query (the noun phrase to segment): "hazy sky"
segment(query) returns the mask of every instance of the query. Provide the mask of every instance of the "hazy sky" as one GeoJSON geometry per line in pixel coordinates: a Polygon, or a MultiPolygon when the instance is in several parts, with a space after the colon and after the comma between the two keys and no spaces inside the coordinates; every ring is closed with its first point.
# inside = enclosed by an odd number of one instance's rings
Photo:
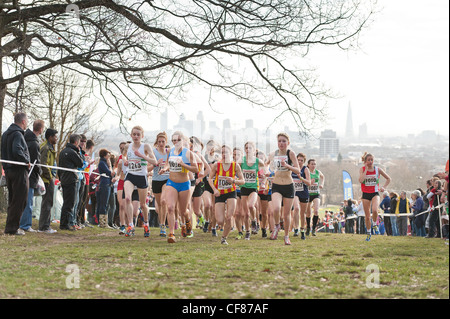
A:
{"type": "MultiPolygon", "coordinates": [[[[336,48],[327,48],[312,51],[308,58],[316,68],[322,82],[343,98],[328,101],[329,115],[327,123],[317,123],[317,132],[327,129],[333,129],[342,137],[345,132],[346,117],[349,102],[352,108],[354,132],[357,136],[360,124],[366,123],[369,135],[398,135],[416,134],[424,130],[433,130],[448,136],[449,123],[449,2],[444,0],[421,1],[417,0],[380,0],[379,5],[382,10],[375,17],[375,21],[360,36],[360,51],[343,51],[336,48]]],[[[252,109],[235,103],[233,99],[224,102],[224,107],[218,108],[219,114],[213,111],[205,103],[207,97],[199,97],[187,102],[188,108],[172,110],[169,125],[177,124],[179,114],[184,113],[187,119],[195,119],[197,111],[201,108],[207,120],[216,120],[220,126],[224,118],[229,118],[235,126],[244,126],[245,118],[254,118],[255,126],[266,127],[272,122],[273,115],[269,112],[252,109]]],[[[273,126],[274,131],[283,129],[285,124],[291,122],[287,116],[279,127],[273,126]]],[[[151,118],[158,118],[155,124],[159,125],[159,113],[153,112],[151,118]]]]}

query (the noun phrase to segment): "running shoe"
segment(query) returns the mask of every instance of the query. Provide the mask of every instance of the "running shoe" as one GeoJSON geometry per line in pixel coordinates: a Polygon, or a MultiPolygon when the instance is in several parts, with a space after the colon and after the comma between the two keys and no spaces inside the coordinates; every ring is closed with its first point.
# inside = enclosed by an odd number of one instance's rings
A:
{"type": "Polygon", "coordinates": [[[217,235],[218,237],[217,232],[215,228],[212,228],[211,231],[213,237],[217,237],[217,235]]]}
{"type": "Polygon", "coordinates": [[[119,235],[123,235],[126,234],[126,228],[123,224],[120,228],[119,235]]]}
{"type": "Polygon", "coordinates": [[[247,231],[245,235],[245,239],[244,237],[245,240],[250,240],[250,231],[247,231]]]}
{"type": "Polygon", "coordinates": [[[199,217],[198,222],[198,223],[197,227],[201,229],[204,227],[205,223],[205,221],[203,215],[199,217]]]}
{"type": "Polygon", "coordinates": [[[186,226],[182,225],[184,226],[181,226],[181,233],[182,237],[187,237],[186,226]]]}
{"type": "Polygon", "coordinates": [[[271,235],[270,239],[272,240],[276,240],[278,235],[278,233],[281,227],[279,226],[281,225],[275,225],[275,228],[271,235]]]}
{"type": "Polygon", "coordinates": [[[312,236],[316,236],[316,231],[314,228],[311,232],[312,236]]]}
{"type": "Polygon", "coordinates": [[[267,230],[264,228],[262,228],[262,238],[267,238],[267,230]]]}
{"type": "Polygon", "coordinates": [[[306,236],[309,236],[310,234],[310,228],[307,228],[306,232],[306,236]]]}
{"type": "Polygon", "coordinates": [[[254,220],[252,221],[251,222],[251,232],[253,235],[257,234],[256,225],[256,221],[254,220]]]}
{"type": "Polygon", "coordinates": [[[208,231],[209,221],[205,221],[203,229],[203,232],[206,233],[208,231]]]}
{"type": "Polygon", "coordinates": [[[128,226],[127,230],[125,234],[126,237],[129,237],[134,236],[135,232],[135,231],[134,227],[128,226]]]}
{"type": "Polygon", "coordinates": [[[371,231],[367,232],[367,236],[365,240],[368,241],[372,240],[371,239],[371,232],[369,232],[371,231]]]}
{"type": "Polygon", "coordinates": [[[304,240],[306,239],[305,235],[305,231],[303,230],[300,231],[301,235],[301,239],[304,240]]]}
{"type": "Polygon", "coordinates": [[[294,234],[293,235],[294,237],[298,237],[299,235],[299,233],[298,229],[294,229],[294,234]]]}
{"type": "Polygon", "coordinates": [[[160,227],[160,237],[166,237],[167,235],[166,236],[166,231],[164,226],[160,227]]]}
{"type": "Polygon", "coordinates": [[[176,243],[176,240],[174,234],[170,233],[168,237],[168,243],[176,243]]]}
{"type": "Polygon", "coordinates": [[[236,240],[244,239],[243,238],[244,236],[242,232],[239,232],[237,238],[236,236],[236,240]]]}
{"type": "Polygon", "coordinates": [[[190,220],[186,221],[186,236],[189,237],[191,236],[192,230],[192,226],[190,220]]]}
{"type": "Polygon", "coordinates": [[[150,234],[149,227],[146,225],[144,225],[144,237],[148,238],[150,234]]]}
{"type": "Polygon", "coordinates": [[[285,245],[291,245],[291,243],[289,237],[290,236],[286,236],[285,235],[284,240],[285,245]]]}
{"type": "Polygon", "coordinates": [[[226,238],[222,237],[221,242],[221,244],[226,245],[228,245],[228,241],[227,243],[226,238]]]}

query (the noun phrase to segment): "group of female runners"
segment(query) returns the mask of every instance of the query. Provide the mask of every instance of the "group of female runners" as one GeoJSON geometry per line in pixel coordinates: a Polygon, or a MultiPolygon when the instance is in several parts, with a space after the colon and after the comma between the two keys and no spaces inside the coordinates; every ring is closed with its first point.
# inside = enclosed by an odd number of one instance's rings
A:
{"type": "MultiPolygon", "coordinates": [[[[243,150],[225,145],[219,146],[216,142],[210,141],[205,145],[196,137],[185,137],[182,132],[174,132],[171,137],[172,147],[169,146],[169,138],[165,132],[159,133],[153,147],[143,142],[144,130],[136,125],[131,132],[132,144],[120,144],[121,154],[117,163],[117,172],[120,177],[117,190],[119,204],[121,231],[127,238],[134,235],[134,220],[140,207],[144,217],[144,236],[149,237],[147,195],[149,187],[147,174],[152,171],[151,188],[155,198],[160,228],[160,237],[167,237],[168,243],[176,243],[175,231],[176,222],[180,221],[182,237],[193,237],[193,213],[205,233],[210,229],[213,236],[217,236],[216,225],[222,230],[221,243],[226,245],[232,227],[236,227],[238,234],[237,239],[250,240],[251,234],[257,234],[259,224],[264,238],[268,237],[267,229],[271,232],[270,240],[276,240],[281,229],[284,228],[284,244],[291,245],[289,234],[292,230],[295,236],[301,235],[302,240],[311,233],[315,237],[320,201],[320,192],[324,185],[325,177],[316,167],[316,162],[313,158],[308,160],[303,152],[296,155],[289,147],[289,136],[283,132],[277,135],[278,149],[267,155],[257,149],[254,142],[246,142],[243,150]],[[311,228],[311,212],[314,216],[311,228]]],[[[391,178],[382,170],[373,166],[373,156],[366,153],[363,159],[366,166],[361,168],[360,177],[363,193],[363,201],[366,213],[366,226],[370,224],[370,205],[377,206],[378,182],[380,174],[387,179],[381,191],[389,184],[391,178]]],[[[371,230],[369,226],[367,240],[370,240],[371,230]]],[[[373,217],[376,221],[376,209],[373,217]]]]}

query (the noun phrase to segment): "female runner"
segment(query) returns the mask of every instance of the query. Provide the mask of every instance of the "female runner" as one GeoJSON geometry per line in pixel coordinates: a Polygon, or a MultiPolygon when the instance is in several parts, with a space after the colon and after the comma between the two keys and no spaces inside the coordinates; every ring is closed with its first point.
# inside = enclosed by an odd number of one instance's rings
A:
{"type": "MultiPolygon", "coordinates": [[[[275,214],[279,214],[283,203],[284,232],[285,231],[284,241],[286,245],[290,245],[289,232],[291,224],[290,219],[291,210],[295,194],[294,186],[292,178],[292,172],[300,175],[300,170],[296,156],[294,152],[288,148],[289,144],[289,136],[285,133],[279,133],[277,136],[278,146],[278,150],[270,154],[268,164],[269,166],[272,161],[275,167],[275,173],[272,186],[272,208],[275,214]]],[[[276,237],[279,230],[279,225],[277,226],[272,234],[271,239],[276,237]]]]}
{"type": "Polygon", "coordinates": [[[223,232],[221,244],[229,245],[226,240],[231,229],[232,217],[236,208],[236,184],[241,185],[245,183],[240,166],[236,162],[232,161],[232,149],[225,145],[222,148],[222,160],[212,165],[209,181],[210,185],[214,192],[215,200],[215,207],[216,221],[219,226],[223,227],[223,232]],[[238,179],[234,178],[238,175],[238,179]]]}
{"type": "Polygon", "coordinates": [[[149,238],[148,215],[148,206],[146,205],[146,201],[148,189],[148,164],[157,165],[157,163],[151,147],[147,144],[141,142],[144,136],[144,132],[143,128],[139,126],[134,126],[131,131],[132,144],[129,145],[127,153],[127,158],[123,165],[128,166],[124,182],[124,188],[126,212],[129,223],[127,230],[126,236],[132,236],[134,232],[132,197],[133,192],[136,186],[138,191],[140,206],[144,219],[144,236],[149,238]]]}
{"type": "Polygon", "coordinates": [[[308,187],[310,184],[310,173],[308,168],[305,164],[306,160],[306,155],[302,153],[298,153],[297,158],[300,168],[300,174],[293,174],[293,178],[295,185],[295,192],[296,190],[294,201],[294,236],[298,236],[298,228],[300,223],[301,240],[305,240],[306,213],[309,200],[309,196],[308,187]]]}
{"type": "Polygon", "coordinates": [[[172,134],[172,142],[174,146],[170,151],[168,160],[165,167],[161,172],[164,173],[169,170],[169,178],[167,181],[163,196],[167,209],[169,229],[168,243],[176,243],[174,234],[175,222],[175,210],[178,203],[178,207],[180,215],[184,216],[186,223],[186,230],[189,235],[193,227],[192,226],[187,209],[190,199],[190,185],[189,172],[195,173],[199,172],[196,158],[192,152],[187,148],[183,147],[184,137],[183,133],[178,131],[172,134]]]}
{"type": "Polygon", "coordinates": [[[320,197],[320,191],[323,187],[325,181],[325,177],[320,170],[316,169],[317,164],[315,159],[309,159],[307,165],[310,172],[310,184],[308,187],[309,197],[309,201],[307,205],[306,215],[306,219],[307,229],[306,235],[309,235],[310,231],[311,231],[312,236],[316,236],[316,229],[319,217],[320,197]],[[311,230],[310,222],[311,216],[311,209],[315,210],[314,211],[312,231],[311,230]]]}
{"type": "Polygon", "coordinates": [[[367,235],[366,241],[370,241],[371,237],[372,229],[373,228],[375,234],[379,234],[378,227],[376,223],[378,215],[378,211],[380,200],[379,191],[384,192],[385,189],[389,184],[391,180],[390,176],[385,173],[382,169],[374,165],[374,157],[372,154],[365,152],[362,158],[364,165],[360,168],[359,181],[361,184],[362,196],[362,200],[365,216],[365,220],[367,235]],[[379,188],[379,178],[381,174],[386,180],[385,185],[379,188]],[[371,211],[372,213],[372,224],[371,221],[371,211]]]}

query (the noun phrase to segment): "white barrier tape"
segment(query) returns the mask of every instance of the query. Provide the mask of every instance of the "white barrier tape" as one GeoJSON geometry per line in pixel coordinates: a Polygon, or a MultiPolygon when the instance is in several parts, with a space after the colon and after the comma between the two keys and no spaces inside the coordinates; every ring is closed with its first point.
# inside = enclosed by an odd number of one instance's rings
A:
{"type": "MultiPolygon", "coordinates": [[[[79,171],[81,170],[67,168],[55,166],[46,165],[42,164],[35,164],[35,165],[48,168],[55,168],[53,169],[68,171],[76,173],[86,173],[83,171],[79,171]]],[[[12,161],[6,160],[0,160],[0,162],[1,162],[18,165],[27,166],[28,166],[28,164],[21,162],[12,161]]],[[[109,177],[109,176],[105,174],[102,174],[95,172],[90,173],[93,174],[98,175],[104,177],[109,177]]],[[[32,167],[30,170],[31,171],[32,167]]]]}

